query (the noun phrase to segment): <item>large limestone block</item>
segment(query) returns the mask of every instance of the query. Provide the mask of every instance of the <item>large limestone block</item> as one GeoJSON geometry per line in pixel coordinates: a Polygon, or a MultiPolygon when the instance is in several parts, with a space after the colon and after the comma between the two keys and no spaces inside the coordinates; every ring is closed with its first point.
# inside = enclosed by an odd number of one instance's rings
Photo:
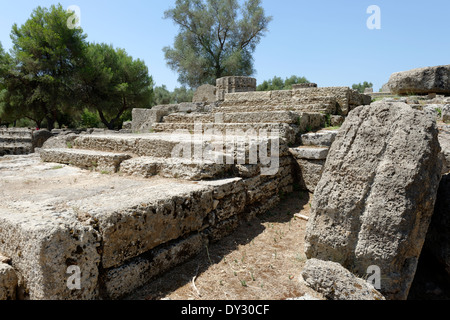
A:
{"type": "Polygon", "coordinates": [[[216,101],[216,87],[208,84],[206,84],[199,87],[194,94],[192,102],[197,103],[195,102],[201,103],[212,103],[216,101]]]}
{"type": "Polygon", "coordinates": [[[18,282],[18,279],[15,271],[10,265],[0,262],[0,300],[16,300],[16,294],[18,282]]]}
{"type": "Polygon", "coordinates": [[[106,269],[119,266],[129,259],[134,258],[160,245],[199,230],[203,225],[205,219],[213,208],[213,190],[208,187],[192,184],[183,184],[174,182],[165,184],[144,186],[138,190],[134,189],[113,191],[80,200],[70,202],[68,205],[87,217],[102,236],[102,266],[106,269]]]}
{"type": "Polygon", "coordinates": [[[131,158],[131,156],[126,154],[114,153],[89,150],[65,149],[45,149],[40,152],[41,159],[45,162],[50,162],[73,165],[82,168],[94,168],[100,171],[102,171],[114,173],[118,171],[121,162],[131,158]]]}
{"type": "Polygon", "coordinates": [[[308,257],[337,262],[356,274],[365,274],[369,266],[375,265],[382,269],[382,292],[388,299],[406,299],[416,270],[418,261],[433,211],[442,168],[436,123],[431,117],[402,103],[389,103],[379,102],[367,107],[359,107],[350,113],[331,148],[322,177],[316,189],[306,236],[306,253],[308,257]]]}
{"type": "Polygon", "coordinates": [[[440,66],[420,68],[402,72],[398,72],[391,75],[388,85],[392,93],[397,94],[427,94],[431,93],[446,94],[450,94],[450,65],[443,65],[445,66],[440,66]]]}
{"type": "Polygon", "coordinates": [[[446,173],[450,172],[450,125],[441,124],[440,126],[439,124],[439,141],[442,149],[442,153],[445,159],[444,173],[446,173]]]}
{"type": "Polygon", "coordinates": [[[0,251],[10,257],[12,261],[12,265],[18,272],[24,280],[19,284],[25,294],[25,299],[38,300],[60,300],[96,299],[98,295],[98,282],[100,258],[99,249],[101,241],[99,235],[92,227],[84,225],[74,217],[66,212],[54,212],[51,207],[43,208],[38,206],[34,211],[28,207],[27,211],[18,209],[0,209],[0,251]],[[69,286],[69,278],[74,274],[70,273],[70,266],[78,266],[80,273],[80,290],[69,286]]]}
{"type": "Polygon", "coordinates": [[[372,284],[356,276],[339,264],[334,262],[318,260],[319,259],[311,259],[307,261],[305,266],[302,271],[302,279],[305,284],[311,288],[322,294],[329,300],[385,300],[381,293],[376,290],[372,284]]]}
{"type": "Polygon", "coordinates": [[[299,176],[302,186],[302,187],[309,191],[310,193],[314,193],[317,186],[322,176],[323,171],[326,160],[318,160],[296,159],[300,169],[299,176]]]}
{"type": "Polygon", "coordinates": [[[301,139],[302,145],[307,146],[325,146],[330,147],[334,141],[337,135],[338,131],[336,130],[325,130],[319,132],[313,133],[309,133],[301,135],[301,139]]]}
{"type": "Polygon", "coordinates": [[[301,147],[288,149],[293,154],[296,159],[321,160],[324,160],[328,157],[329,149],[330,148],[326,147],[302,146],[301,147]]]}
{"type": "Polygon", "coordinates": [[[195,234],[187,238],[169,245],[162,246],[162,248],[157,248],[149,253],[145,254],[133,259],[119,267],[107,270],[104,278],[105,286],[105,290],[104,294],[110,299],[119,299],[125,295],[131,293],[135,290],[144,285],[160,274],[193,257],[206,247],[207,241],[201,234],[195,234]]]}

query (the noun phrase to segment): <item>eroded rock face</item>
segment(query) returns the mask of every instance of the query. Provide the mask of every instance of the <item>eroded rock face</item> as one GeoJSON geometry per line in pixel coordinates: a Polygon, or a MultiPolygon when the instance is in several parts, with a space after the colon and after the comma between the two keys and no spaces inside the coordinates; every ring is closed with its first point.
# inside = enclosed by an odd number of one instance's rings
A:
{"type": "Polygon", "coordinates": [[[0,262],[0,300],[16,300],[16,292],[17,288],[18,280],[17,276],[14,270],[10,265],[0,262]]]}
{"type": "Polygon", "coordinates": [[[397,94],[427,94],[431,93],[446,94],[450,94],[450,65],[446,65],[444,66],[440,66],[421,68],[392,74],[390,79],[388,85],[392,93],[397,94]]]}
{"type": "Polygon", "coordinates": [[[376,290],[372,284],[356,276],[339,264],[334,262],[318,260],[319,259],[309,259],[302,271],[303,282],[311,288],[322,294],[329,300],[385,300],[382,294],[376,290]]]}
{"type": "Polygon", "coordinates": [[[192,102],[197,103],[195,102],[201,103],[212,103],[216,101],[216,87],[208,84],[206,84],[199,87],[194,94],[192,102]]]}
{"type": "Polygon", "coordinates": [[[317,187],[312,207],[312,215],[307,228],[306,245],[306,253],[308,257],[337,262],[356,274],[365,274],[369,266],[378,266],[382,273],[381,291],[388,299],[406,299],[412,282],[433,211],[442,170],[442,160],[438,138],[438,131],[434,120],[421,111],[415,110],[403,103],[393,103],[379,102],[367,107],[359,107],[350,113],[331,148],[322,177],[317,187]]]}

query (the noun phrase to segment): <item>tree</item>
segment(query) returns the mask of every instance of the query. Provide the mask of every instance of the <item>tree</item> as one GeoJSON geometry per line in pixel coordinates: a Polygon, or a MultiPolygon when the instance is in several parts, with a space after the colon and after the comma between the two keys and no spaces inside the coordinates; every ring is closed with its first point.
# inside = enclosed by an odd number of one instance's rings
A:
{"type": "Polygon", "coordinates": [[[182,84],[194,88],[204,84],[215,84],[215,80],[224,76],[250,76],[254,74],[253,61],[253,54],[257,45],[265,34],[272,17],[265,16],[265,12],[261,5],[261,0],[246,0],[243,6],[239,5],[238,0],[177,0],[175,8],[165,11],[164,19],[172,19],[174,23],[180,27],[180,31],[174,42],[174,47],[167,47],[163,49],[167,63],[172,70],[178,72],[179,76],[178,81],[182,84]]]}
{"type": "Polygon", "coordinates": [[[267,80],[266,80],[257,87],[257,91],[265,91],[286,90],[291,90],[293,84],[307,83],[311,83],[304,77],[293,76],[295,75],[292,76],[284,80],[280,77],[275,76],[273,79],[267,80]]]}
{"type": "Polygon", "coordinates": [[[2,124],[2,120],[5,116],[5,114],[4,95],[6,94],[5,81],[4,77],[5,77],[7,70],[7,58],[6,54],[3,49],[1,42],[0,43],[0,125],[2,124]]]}
{"type": "Polygon", "coordinates": [[[357,84],[353,84],[352,88],[355,90],[356,90],[361,93],[364,93],[366,88],[373,88],[373,84],[366,81],[365,81],[361,84],[362,83],[357,84]]]}
{"type": "Polygon", "coordinates": [[[153,95],[153,89],[152,79],[144,62],[139,59],[136,60],[129,56],[124,49],[114,49],[112,45],[102,44],[89,44],[86,51],[84,65],[80,72],[81,92],[82,92],[81,99],[84,105],[97,112],[103,124],[111,130],[121,128],[124,114],[134,108],[150,108],[153,95]]]}
{"type": "Polygon", "coordinates": [[[60,6],[52,5],[50,9],[39,7],[34,10],[30,18],[20,28],[15,23],[12,28],[11,37],[13,44],[13,60],[5,81],[8,90],[8,94],[4,102],[17,113],[34,120],[39,127],[42,121],[46,118],[48,130],[54,129],[54,123],[58,121],[60,126],[63,118],[67,118],[67,114],[80,111],[72,107],[76,102],[78,95],[75,75],[81,63],[86,44],[86,36],[81,29],[69,28],[66,23],[72,15],[60,6]]]}
{"type": "Polygon", "coordinates": [[[172,95],[165,85],[163,85],[154,88],[154,102],[153,104],[154,106],[159,105],[171,104],[172,102],[172,95]]]}
{"type": "Polygon", "coordinates": [[[175,88],[173,92],[172,93],[172,101],[177,104],[185,102],[192,102],[194,93],[194,90],[190,89],[188,89],[184,86],[183,86],[179,88],[175,88]]]}
{"type": "Polygon", "coordinates": [[[154,101],[153,106],[157,105],[172,104],[177,104],[185,102],[192,102],[194,91],[185,87],[175,88],[173,92],[170,92],[165,85],[154,88],[154,101]]]}

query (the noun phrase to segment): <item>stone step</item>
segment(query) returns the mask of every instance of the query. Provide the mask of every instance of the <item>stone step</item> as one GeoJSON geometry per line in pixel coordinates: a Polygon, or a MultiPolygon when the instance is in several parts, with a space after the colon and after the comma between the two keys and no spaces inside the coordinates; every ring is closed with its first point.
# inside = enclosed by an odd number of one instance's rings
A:
{"type": "Polygon", "coordinates": [[[18,137],[23,137],[27,138],[32,139],[33,131],[29,129],[11,128],[9,129],[0,129],[0,138],[5,137],[15,137],[20,138],[18,137]]]}
{"type": "Polygon", "coordinates": [[[27,144],[19,143],[6,143],[0,145],[0,156],[9,155],[23,155],[31,153],[33,149],[31,143],[25,143],[27,144]]]}
{"type": "Polygon", "coordinates": [[[294,124],[299,122],[299,114],[291,111],[277,111],[269,112],[243,112],[221,113],[218,112],[214,114],[209,113],[207,114],[193,113],[189,114],[183,113],[176,113],[164,117],[163,122],[168,123],[193,123],[195,122],[212,123],[281,123],[294,124]]]}
{"type": "MultiPolygon", "coordinates": [[[[16,170],[0,170],[0,188],[3,193],[3,201],[0,207],[0,252],[11,258],[15,270],[21,275],[23,289],[28,300],[102,300],[119,299],[174,266],[187,260],[205,248],[209,241],[215,241],[229,234],[249,216],[268,210],[279,202],[279,194],[292,189],[292,177],[287,162],[277,177],[257,177],[244,180],[240,178],[209,181],[193,182],[156,177],[150,180],[116,175],[104,175],[65,166],[57,170],[52,169],[53,163],[43,164],[37,158],[21,175],[17,175],[16,170]],[[81,279],[82,290],[73,290],[68,285],[70,277],[77,269],[81,279]],[[7,188],[12,176],[22,188],[7,188]],[[38,179],[44,179],[46,184],[39,183],[38,179]],[[103,286],[99,291],[99,282],[103,286]]],[[[14,165],[18,162],[10,160],[14,165]]]]}
{"type": "Polygon", "coordinates": [[[304,90],[300,89],[295,90],[269,91],[263,92],[259,91],[253,92],[231,93],[225,95],[225,99],[223,103],[224,106],[233,105],[255,105],[259,104],[266,105],[295,105],[293,104],[301,105],[307,103],[321,103],[335,101],[335,97],[328,92],[318,89],[314,90],[314,94],[310,94],[311,91],[307,89],[304,90]]]}
{"type": "MultiPolygon", "coordinates": [[[[169,159],[170,158],[205,159],[205,155],[212,151],[216,151],[229,153],[233,150],[235,159],[239,159],[238,152],[245,153],[246,162],[249,158],[249,152],[255,148],[260,151],[261,147],[266,147],[268,156],[288,155],[287,144],[277,135],[272,136],[271,131],[266,132],[265,136],[257,130],[244,132],[246,135],[238,131],[225,132],[222,136],[217,132],[207,132],[191,130],[192,134],[185,128],[194,128],[194,124],[159,124],[174,126],[173,133],[159,133],[135,135],[91,135],[81,136],[74,140],[73,145],[76,149],[123,153],[128,154],[134,157],[149,157],[169,159]],[[176,133],[176,129],[184,129],[184,133],[176,133]]],[[[289,125],[283,124],[277,124],[277,128],[284,128],[290,131],[289,125]]],[[[288,134],[294,134],[295,139],[295,133],[289,131],[288,134]]],[[[262,128],[267,129],[267,125],[262,128]]],[[[228,125],[228,128],[233,128],[228,125]]]]}
{"type": "MultiPolygon", "coordinates": [[[[271,134],[276,134],[287,143],[294,143],[299,130],[299,126],[294,126],[284,123],[205,123],[198,127],[199,132],[220,134],[225,136],[242,135],[247,135],[255,136],[259,135],[260,130],[265,130],[269,136],[271,134]]],[[[180,131],[191,132],[193,135],[196,130],[196,127],[194,123],[154,123],[153,128],[154,132],[168,134],[180,131]]],[[[309,119],[304,118],[307,120],[297,120],[297,121],[309,123],[309,119]]]]}
{"type": "Polygon", "coordinates": [[[331,147],[331,146],[335,139],[339,131],[335,130],[320,130],[322,131],[311,133],[309,133],[301,135],[301,142],[303,146],[314,146],[331,147]]]}
{"type": "Polygon", "coordinates": [[[190,160],[179,158],[173,158],[167,159],[151,157],[137,157],[122,162],[120,166],[120,172],[132,176],[137,176],[147,178],[157,175],[166,178],[171,178],[195,181],[218,179],[235,176],[234,175],[235,164],[219,164],[212,161],[194,160],[190,160]]]}
{"type": "Polygon", "coordinates": [[[90,150],[70,149],[41,149],[40,154],[41,160],[45,162],[50,162],[75,166],[86,169],[94,169],[98,171],[113,173],[117,172],[121,162],[131,158],[131,155],[120,153],[114,153],[90,150]]]}
{"type": "Polygon", "coordinates": [[[289,150],[292,155],[297,159],[316,160],[324,160],[328,157],[329,148],[327,147],[305,146],[299,146],[301,147],[294,148],[290,148],[289,150]]]}
{"type": "Polygon", "coordinates": [[[0,136],[0,146],[3,145],[10,144],[23,143],[27,143],[32,144],[33,138],[32,140],[32,136],[8,136],[2,135],[4,136],[0,136]]]}
{"type": "Polygon", "coordinates": [[[261,104],[249,105],[227,104],[222,104],[219,106],[212,109],[212,113],[218,113],[247,112],[266,112],[271,111],[276,112],[285,111],[289,111],[298,113],[303,112],[312,112],[330,114],[336,114],[336,101],[332,98],[329,102],[317,103],[308,103],[300,104],[302,103],[279,105],[267,105],[261,104]]]}

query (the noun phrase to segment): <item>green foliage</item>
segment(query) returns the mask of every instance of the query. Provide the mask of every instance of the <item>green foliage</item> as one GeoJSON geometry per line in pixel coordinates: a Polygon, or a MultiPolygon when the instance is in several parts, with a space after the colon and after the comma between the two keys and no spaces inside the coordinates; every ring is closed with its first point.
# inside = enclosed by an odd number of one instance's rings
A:
{"type": "Polygon", "coordinates": [[[179,82],[192,88],[205,84],[215,84],[215,80],[224,76],[249,76],[254,74],[253,61],[253,53],[261,39],[265,34],[272,17],[265,16],[264,10],[261,5],[261,0],[247,0],[241,6],[237,0],[177,0],[175,7],[166,11],[164,17],[173,21],[181,29],[175,39],[173,47],[167,47],[163,49],[168,66],[179,74],[179,82]]]}
{"type": "Polygon", "coordinates": [[[293,76],[295,75],[292,76],[284,80],[280,77],[275,76],[274,78],[269,80],[265,80],[264,82],[257,86],[257,91],[267,91],[286,90],[290,90],[292,89],[292,85],[296,84],[305,83],[311,83],[304,77],[293,76]]]}
{"type": "Polygon", "coordinates": [[[11,33],[13,44],[12,55],[6,54],[0,46],[0,123],[12,123],[23,118],[20,122],[34,122],[37,127],[45,126],[51,130],[55,125],[72,127],[80,124],[90,126],[102,123],[110,129],[120,128],[123,121],[131,119],[131,108],[150,108],[153,100],[153,84],[145,63],[139,59],[135,60],[122,49],[115,49],[111,46],[100,44],[88,44],[82,29],[71,29],[66,25],[72,14],[59,5],[52,5],[49,9],[40,7],[35,9],[28,20],[21,26],[13,25],[11,33]]]}
{"type": "Polygon", "coordinates": [[[173,92],[170,92],[165,85],[153,88],[154,93],[154,97],[153,106],[155,105],[174,104],[178,104],[184,102],[192,102],[194,91],[185,87],[175,88],[173,92]]]}
{"type": "Polygon", "coordinates": [[[172,96],[170,92],[168,91],[166,86],[164,85],[162,85],[162,86],[154,88],[154,105],[157,105],[170,104],[172,100],[172,96]]]}
{"type": "Polygon", "coordinates": [[[67,21],[71,15],[60,5],[52,5],[50,9],[39,7],[34,10],[30,18],[21,26],[13,25],[11,33],[11,37],[13,44],[13,56],[10,61],[5,79],[5,85],[8,93],[2,97],[2,102],[8,113],[17,118],[26,117],[36,122],[39,127],[45,118],[48,129],[53,129],[55,121],[61,126],[67,116],[79,111],[71,106],[77,101],[76,83],[74,75],[82,62],[86,36],[81,29],[68,29],[67,21]]]}
{"type": "Polygon", "coordinates": [[[362,82],[364,83],[354,84],[352,85],[352,89],[356,90],[361,93],[365,93],[364,92],[366,88],[373,88],[373,84],[366,81],[362,82]]]}
{"type": "Polygon", "coordinates": [[[98,128],[101,121],[97,113],[90,112],[89,110],[85,108],[81,116],[81,126],[85,128],[98,128]]]}
{"type": "Polygon", "coordinates": [[[101,121],[107,128],[112,129],[121,128],[124,114],[134,108],[150,108],[153,96],[153,88],[152,79],[144,62],[138,59],[136,60],[129,56],[124,49],[114,49],[112,45],[102,44],[89,44],[86,51],[84,65],[80,74],[82,96],[81,94],[82,101],[90,110],[98,112],[101,121]]]}

